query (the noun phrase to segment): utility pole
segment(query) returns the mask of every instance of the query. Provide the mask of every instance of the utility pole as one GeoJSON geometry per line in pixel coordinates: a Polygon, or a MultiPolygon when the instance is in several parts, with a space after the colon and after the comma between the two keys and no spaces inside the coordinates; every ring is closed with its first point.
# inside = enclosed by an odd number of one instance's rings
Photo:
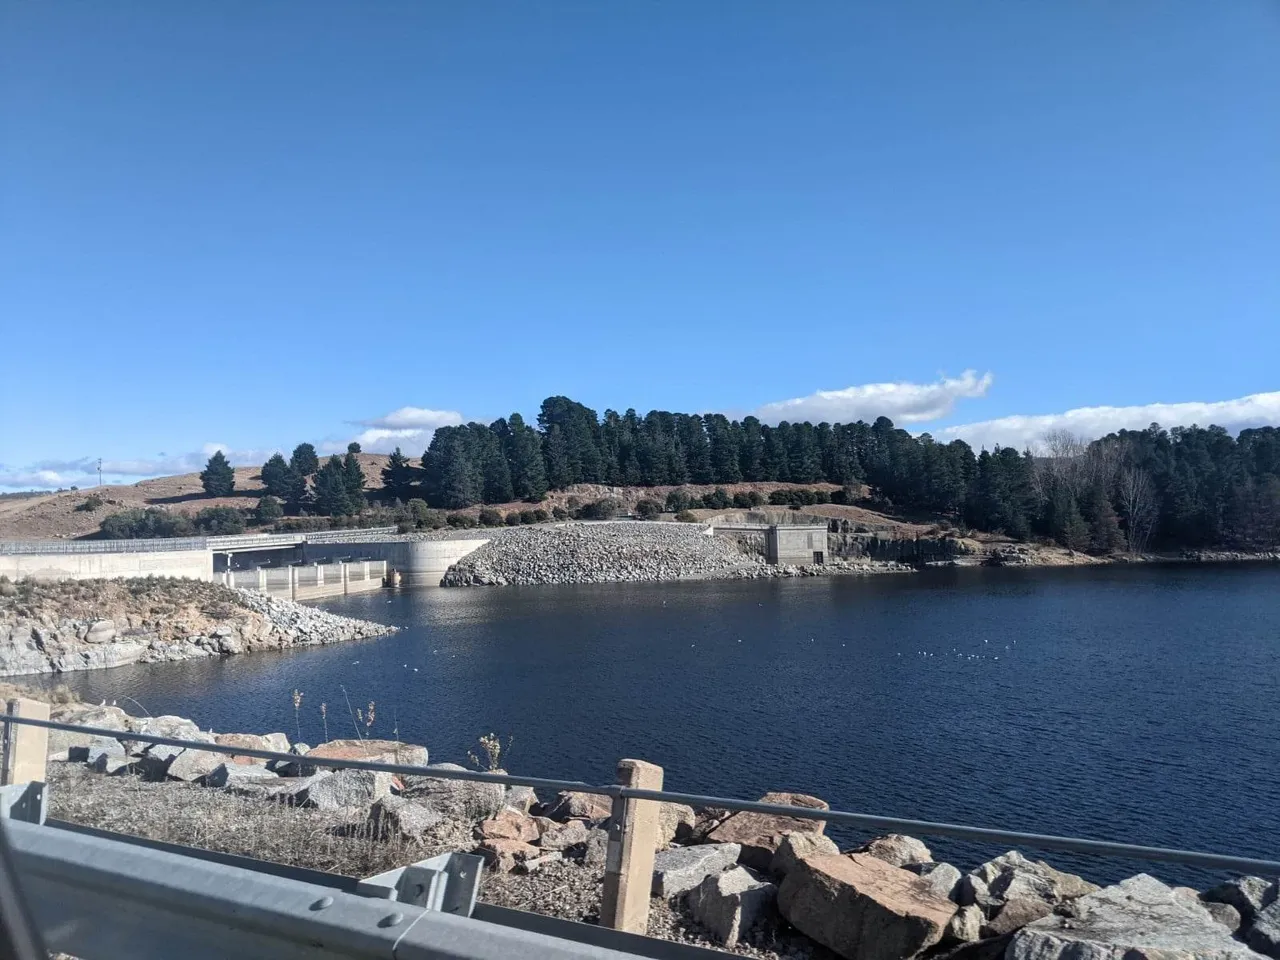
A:
{"type": "Polygon", "coordinates": [[[102,459],[98,457],[97,462],[98,484],[99,487],[102,486],[102,459]]]}

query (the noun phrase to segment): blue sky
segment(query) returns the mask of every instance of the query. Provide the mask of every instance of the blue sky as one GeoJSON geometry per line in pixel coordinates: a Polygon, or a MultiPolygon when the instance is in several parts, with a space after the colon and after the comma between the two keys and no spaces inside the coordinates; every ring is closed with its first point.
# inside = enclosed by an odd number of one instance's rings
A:
{"type": "Polygon", "coordinates": [[[1017,445],[1060,423],[1086,433],[1149,422],[1280,423],[1280,9],[1270,0],[1177,4],[1154,0],[1041,3],[719,2],[147,4],[124,1],[94,4],[7,4],[0,15],[0,317],[4,363],[0,487],[73,483],[99,455],[120,479],[190,467],[215,443],[249,462],[301,440],[421,451],[433,425],[536,410],[543,396],[562,393],[596,407],[709,411],[840,420],[886,414],[914,430],[1017,445]]]}

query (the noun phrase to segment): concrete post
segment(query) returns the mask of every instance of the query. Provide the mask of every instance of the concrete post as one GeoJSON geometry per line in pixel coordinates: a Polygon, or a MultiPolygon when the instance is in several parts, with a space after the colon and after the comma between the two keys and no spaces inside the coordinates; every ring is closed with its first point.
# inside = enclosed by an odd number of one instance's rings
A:
{"type": "MultiPolygon", "coordinates": [[[[14,724],[6,724],[4,742],[3,769],[0,778],[4,785],[46,781],[46,765],[48,745],[48,729],[14,724]]],[[[47,721],[50,717],[50,704],[24,698],[15,698],[7,702],[7,715],[47,721]]]]}
{"type": "Polygon", "coordinates": [[[267,578],[266,569],[262,567],[257,568],[258,582],[258,588],[260,592],[267,593],[267,578]]]}
{"type": "Polygon", "coordinates": [[[362,563],[362,573],[364,581],[368,581],[370,577],[369,561],[365,559],[362,563]]]}
{"type": "Polygon", "coordinates": [[[324,572],[321,564],[317,563],[314,565],[315,569],[316,585],[321,587],[324,583],[324,572]]]}
{"type": "Polygon", "coordinates": [[[290,582],[290,599],[295,600],[297,599],[297,580],[298,568],[295,566],[289,566],[290,582]]]}
{"type": "MultiPolygon", "coordinates": [[[[615,798],[610,823],[600,922],[602,926],[642,935],[647,933],[653,870],[659,829],[659,805],[656,801],[615,798]]],[[[640,789],[658,791],[662,789],[664,772],[662,767],[641,760],[623,759],[618,763],[617,778],[619,785],[640,789]]]]}
{"type": "Polygon", "coordinates": [[[348,564],[344,562],[339,562],[342,590],[343,595],[347,595],[349,592],[349,575],[348,564]]]}

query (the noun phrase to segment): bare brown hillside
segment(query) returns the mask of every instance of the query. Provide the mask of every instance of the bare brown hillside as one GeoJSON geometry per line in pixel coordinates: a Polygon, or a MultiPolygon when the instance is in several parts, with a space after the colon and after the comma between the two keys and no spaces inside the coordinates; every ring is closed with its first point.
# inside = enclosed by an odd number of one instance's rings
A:
{"type": "MultiPolygon", "coordinates": [[[[197,473],[155,478],[128,485],[108,485],[29,498],[0,501],[0,539],[54,539],[82,537],[96,532],[104,515],[128,509],[155,507],[193,514],[203,508],[215,506],[252,507],[263,493],[258,467],[235,467],[236,491],[233,497],[213,498],[205,496],[197,473]],[[74,509],[94,494],[106,501],[102,507],[94,511],[79,511],[74,509]]],[[[359,458],[366,477],[367,489],[381,489],[381,471],[389,457],[379,454],[359,454],[359,458]]]]}

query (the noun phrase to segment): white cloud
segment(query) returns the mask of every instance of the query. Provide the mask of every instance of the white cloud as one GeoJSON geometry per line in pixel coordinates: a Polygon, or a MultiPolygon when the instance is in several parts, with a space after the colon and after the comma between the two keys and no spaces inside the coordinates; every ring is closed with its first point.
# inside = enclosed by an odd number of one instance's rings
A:
{"type": "MultiPolygon", "coordinates": [[[[352,438],[366,452],[388,453],[398,446],[411,456],[420,455],[429,445],[435,429],[439,427],[458,425],[464,422],[463,414],[450,410],[442,410],[405,406],[378,417],[353,422],[365,429],[352,438]]],[[[346,442],[331,446],[345,450],[346,442]]]]}
{"type": "Polygon", "coordinates": [[[933,420],[949,414],[959,399],[983,397],[994,382],[991,372],[978,376],[975,370],[967,370],[958,378],[943,377],[933,383],[919,384],[904,382],[867,384],[830,391],[819,391],[809,396],[766,404],[755,411],[755,415],[767,423],[786,421],[837,422],[871,421],[884,415],[899,425],[933,420]]]}
{"type": "Polygon", "coordinates": [[[405,406],[382,416],[354,422],[366,427],[393,430],[430,430],[442,426],[460,425],[463,421],[462,415],[456,411],[431,409],[405,406]]]}
{"type": "Polygon", "coordinates": [[[1035,444],[1050,430],[1065,430],[1087,439],[1094,439],[1121,429],[1143,429],[1154,422],[1164,427],[1217,424],[1234,433],[1246,428],[1280,424],[1280,391],[1256,394],[1232,400],[1208,402],[1156,403],[1123,407],[1105,406],[1083,407],[1056,414],[1013,416],[949,427],[933,432],[939,440],[963,439],[974,447],[1012,446],[1019,449],[1035,444]]]}

